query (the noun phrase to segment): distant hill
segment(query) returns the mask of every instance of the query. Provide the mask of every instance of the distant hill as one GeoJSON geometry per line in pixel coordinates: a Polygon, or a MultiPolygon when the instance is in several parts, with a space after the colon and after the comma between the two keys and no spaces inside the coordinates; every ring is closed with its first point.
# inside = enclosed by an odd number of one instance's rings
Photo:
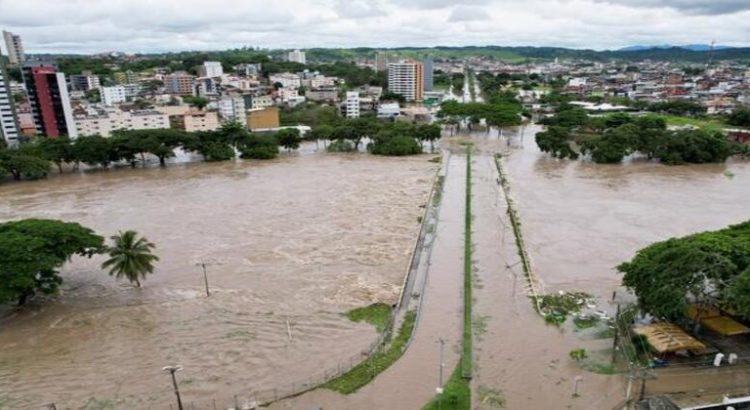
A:
{"type": "MultiPolygon", "coordinates": [[[[708,51],[711,49],[711,45],[707,44],[700,44],[678,45],[670,45],[667,44],[663,45],[634,45],[618,49],[617,51],[640,51],[656,49],[662,49],[679,48],[692,51],[708,51]]],[[[732,48],[727,46],[719,45],[715,45],[714,48],[716,50],[720,50],[732,48]]]]}

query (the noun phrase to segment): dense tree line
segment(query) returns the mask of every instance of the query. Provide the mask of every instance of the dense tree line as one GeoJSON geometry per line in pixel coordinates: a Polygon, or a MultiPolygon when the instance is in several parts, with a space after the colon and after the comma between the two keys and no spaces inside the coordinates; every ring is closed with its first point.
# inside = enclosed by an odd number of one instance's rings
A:
{"type": "Polygon", "coordinates": [[[689,304],[696,304],[702,307],[717,306],[733,311],[746,319],[750,319],[750,220],[718,231],[700,233],[680,238],[675,238],[653,244],[638,251],[631,261],[619,265],[617,269],[624,274],[622,284],[634,292],[642,309],[658,317],[678,321],[685,321],[689,304]]]}
{"type": "Polygon", "coordinates": [[[39,179],[47,176],[51,163],[55,164],[61,174],[66,164],[76,171],[82,162],[88,166],[107,168],[116,163],[127,163],[134,167],[140,162],[146,165],[148,155],[156,156],[161,166],[166,166],[167,159],[175,156],[175,149],[180,148],[188,152],[200,153],[206,161],[221,161],[234,159],[238,151],[243,159],[266,159],[273,158],[278,154],[279,146],[289,149],[298,148],[301,138],[297,129],[283,129],[274,134],[250,134],[240,123],[227,123],[218,130],[189,133],[173,129],[133,130],[115,130],[110,138],[105,138],[97,135],[80,137],[73,140],[66,138],[37,138],[22,144],[17,148],[0,148],[0,174],[8,173],[15,179],[39,179]]]}
{"type": "Polygon", "coordinates": [[[741,107],[736,109],[728,116],[727,120],[728,124],[735,126],[744,127],[750,127],[750,108],[741,107]]]}
{"type": "Polygon", "coordinates": [[[492,94],[488,99],[488,103],[460,103],[456,101],[449,101],[443,102],[437,116],[441,121],[460,129],[462,123],[466,122],[469,129],[470,130],[483,119],[488,126],[488,132],[490,127],[500,128],[519,125],[522,121],[520,114],[522,110],[520,103],[513,96],[508,93],[499,93],[492,94]]]}
{"type": "Polygon", "coordinates": [[[540,149],[556,158],[578,159],[580,155],[590,156],[593,161],[599,163],[620,163],[626,156],[636,153],[658,160],[662,163],[670,165],[697,163],[724,162],[731,155],[747,152],[747,148],[728,140],[723,134],[699,129],[667,130],[666,121],[658,115],[635,116],[621,113],[600,117],[589,117],[584,110],[570,106],[563,109],[554,116],[541,121],[549,127],[536,135],[536,142],[540,149]]]}
{"type": "Polygon", "coordinates": [[[312,139],[333,140],[327,149],[332,152],[338,152],[357,151],[364,140],[369,138],[368,151],[377,155],[401,156],[419,154],[423,152],[425,143],[429,142],[432,150],[434,150],[434,142],[441,138],[441,127],[436,124],[415,124],[404,122],[382,122],[371,116],[365,116],[358,118],[346,119],[342,118],[338,121],[321,125],[313,129],[309,137],[312,139]]]}

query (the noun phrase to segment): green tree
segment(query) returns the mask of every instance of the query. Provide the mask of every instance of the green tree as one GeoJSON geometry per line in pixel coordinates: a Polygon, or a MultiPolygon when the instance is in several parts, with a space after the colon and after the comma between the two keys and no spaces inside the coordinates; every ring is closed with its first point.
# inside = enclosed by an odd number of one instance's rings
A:
{"type": "Polygon", "coordinates": [[[271,135],[265,135],[251,134],[241,141],[238,147],[242,158],[247,159],[274,159],[278,154],[279,144],[275,137],[271,135]]]}
{"type": "Polygon", "coordinates": [[[569,130],[567,128],[559,126],[550,126],[546,131],[537,133],[535,137],[536,142],[541,151],[548,153],[555,158],[563,159],[568,158],[573,159],[577,159],[579,154],[571,148],[571,141],[572,137],[569,130]]]}
{"type": "Polygon", "coordinates": [[[280,145],[289,151],[299,148],[301,140],[300,134],[298,128],[286,128],[278,131],[275,135],[276,140],[278,141],[280,145]]]}
{"type": "Polygon", "coordinates": [[[431,152],[434,152],[434,143],[441,138],[442,135],[440,126],[436,124],[421,124],[416,127],[415,132],[417,140],[422,144],[426,141],[430,141],[431,152]]]}
{"type": "Polygon", "coordinates": [[[637,128],[631,124],[625,124],[608,130],[598,138],[581,140],[582,153],[586,154],[590,153],[593,161],[597,163],[618,163],[622,161],[624,157],[631,153],[631,147],[634,145],[637,138],[637,128]]]}
{"type": "Polygon", "coordinates": [[[75,162],[81,161],[91,166],[101,165],[106,168],[115,160],[117,160],[116,156],[108,139],[98,135],[81,136],[74,140],[72,147],[72,157],[75,162]]]}
{"type": "Polygon", "coordinates": [[[41,157],[46,160],[53,162],[58,168],[59,173],[63,174],[63,163],[70,162],[73,156],[72,141],[67,137],[50,138],[46,137],[42,137],[37,139],[36,143],[41,157]]]}
{"type": "Polygon", "coordinates": [[[34,219],[16,221],[0,223],[0,303],[16,301],[20,306],[37,293],[52,294],[56,292],[63,280],[57,270],[74,255],[89,257],[102,251],[103,239],[91,230],[76,223],[68,223],[56,220],[34,219]]]}
{"type": "Polygon", "coordinates": [[[188,103],[187,104],[200,110],[203,110],[209,103],[209,102],[206,98],[193,96],[185,96],[187,97],[183,97],[184,102],[188,103]]]}
{"type": "Polygon", "coordinates": [[[143,236],[139,238],[137,232],[129,230],[110,237],[114,245],[106,248],[109,258],[102,265],[102,269],[109,269],[109,274],[119,279],[125,277],[130,283],[134,283],[138,287],[142,286],[140,281],[146,278],[146,274],[152,274],[154,270],[154,263],[160,259],[155,255],[151,251],[157,247],[143,236]]]}
{"type": "Polygon", "coordinates": [[[750,313],[750,297],[731,298],[744,289],[748,284],[745,272],[750,265],[750,221],[740,224],[718,231],[701,233],[656,243],[638,251],[631,261],[619,265],[617,269],[624,274],[622,283],[635,293],[642,308],[658,317],[674,320],[683,320],[691,303],[703,306],[718,304],[722,302],[744,314],[750,313]]]}
{"type": "Polygon", "coordinates": [[[728,117],[727,122],[731,125],[745,127],[750,127],[750,109],[742,107],[734,110],[728,117]]]}
{"type": "Polygon", "coordinates": [[[8,149],[0,151],[0,168],[6,172],[11,174],[15,180],[21,180],[22,177],[31,180],[44,178],[49,174],[50,162],[44,159],[39,157],[38,153],[26,148],[23,145],[17,149],[8,149]]]}

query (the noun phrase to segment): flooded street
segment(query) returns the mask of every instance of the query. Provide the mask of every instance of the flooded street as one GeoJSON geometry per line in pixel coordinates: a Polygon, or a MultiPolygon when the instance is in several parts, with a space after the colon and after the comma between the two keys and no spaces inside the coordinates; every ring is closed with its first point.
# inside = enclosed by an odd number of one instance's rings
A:
{"type": "MultiPolygon", "coordinates": [[[[750,210],[741,205],[750,202],[750,163],[730,162],[726,164],[673,167],[635,160],[621,165],[599,165],[581,161],[560,161],[549,158],[538,150],[533,135],[540,127],[531,126],[520,132],[504,132],[511,140],[512,147],[502,163],[510,178],[511,192],[521,217],[522,229],[534,270],[548,293],[564,290],[580,290],[596,295],[598,308],[612,313],[615,305],[608,302],[621,280],[614,266],[631,258],[635,251],[653,242],[705,230],[721,228],[750,218],[750,210]]],[[[611,408],[624,398],[624,382],[621,376],[603,376],[580,368],[567,356],[570,350],[583,347],[601,363],[607,363],[611,339],[592,338],[589,332],[578,332],[569,327],[562,329],[544,323],[529,302],[526,283],[519,261],[502,191],[497,185],[491,153],[508,149],[507,138],[499,140],[495,131],[489,135],[474,135],[481,153],[475,160],[475,263],[477,267],[476,319],[481,323],[477,346],[478,372],[473,382],[478,408],[491,408],[481,403],[482,390],[498,389],[509,408],[569,408],[578,409],[611,408]],[[573,397],[574,379],[582,376],[578,397],[573,397]]]]}
{"type": "Polygon", "coordinates": [[[194,400],[230,402],[233,394],[270,388],[304,379],[324,368],[336,368],[338,360],[356,355],[377,337],[372,326],[347,320],[341,312],[377,301],[396,303],[412,244],[436,168],[426,157],[400,158],[314,153],[289,154],[270,162],[197,163],[159,168],[107,171],[50,178],[44,181],[0,185],[0,220],[35,217],[77,221],[108,237],[119,230],[134,229],[156,243],[161,261],[140,290],[115,281],[98,268],[103,258],[77,259],[65,266],[63,296],[51,301],[35,300],[18,312],[6,312],[0,323],[0,408],[35,408],[54,401],[60,409],[110,404],[115,408],[161,408],[174,400],[168,378],[160,369],[167,364],[180,364],[186,369],[179,374],[181,392],[186,402],[194,400]],[[199,262],[207,263],[212,297],[205,296],[199,262]]]}

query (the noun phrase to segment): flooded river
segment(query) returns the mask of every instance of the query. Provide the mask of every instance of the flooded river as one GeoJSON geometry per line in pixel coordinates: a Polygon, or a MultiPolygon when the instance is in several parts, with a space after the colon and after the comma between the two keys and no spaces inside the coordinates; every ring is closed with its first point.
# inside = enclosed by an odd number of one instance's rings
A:
{"type": "Polygon", "coordinates": [[[160,369],[167,364],[180,364],[186,369],[178,374],[184,400],[227,399],[242,391],[270,388],[306,378],[323,368],[335,368],[339,359],[359,354],[376,336],[371,325],[350,322],[341,312],[377,301],[396,303],[422,210],[437,165],[428,162],[429,156],[399,158],[313,153],[308,145],[306,153],[286,155],[275,161],[177,164],[166,168],[126,169],[53,177],[45,181],[0,185],[0,220],[35,217],[77,221],[106,236],[132,228],[157,244],[161,262],[140,290],[115,281],[98,268],[103,258],[75,259],[65,267],[63,295],[51,301],[35,300],[21,310],[6,312],[0,322],[0,408],[37,408],[53,401],[60,408],[111,408],[160,408],[173,400],[169,378],[160,369]],[[200,262],[207,263],[212,295],[205,297],[200,262]]]}

